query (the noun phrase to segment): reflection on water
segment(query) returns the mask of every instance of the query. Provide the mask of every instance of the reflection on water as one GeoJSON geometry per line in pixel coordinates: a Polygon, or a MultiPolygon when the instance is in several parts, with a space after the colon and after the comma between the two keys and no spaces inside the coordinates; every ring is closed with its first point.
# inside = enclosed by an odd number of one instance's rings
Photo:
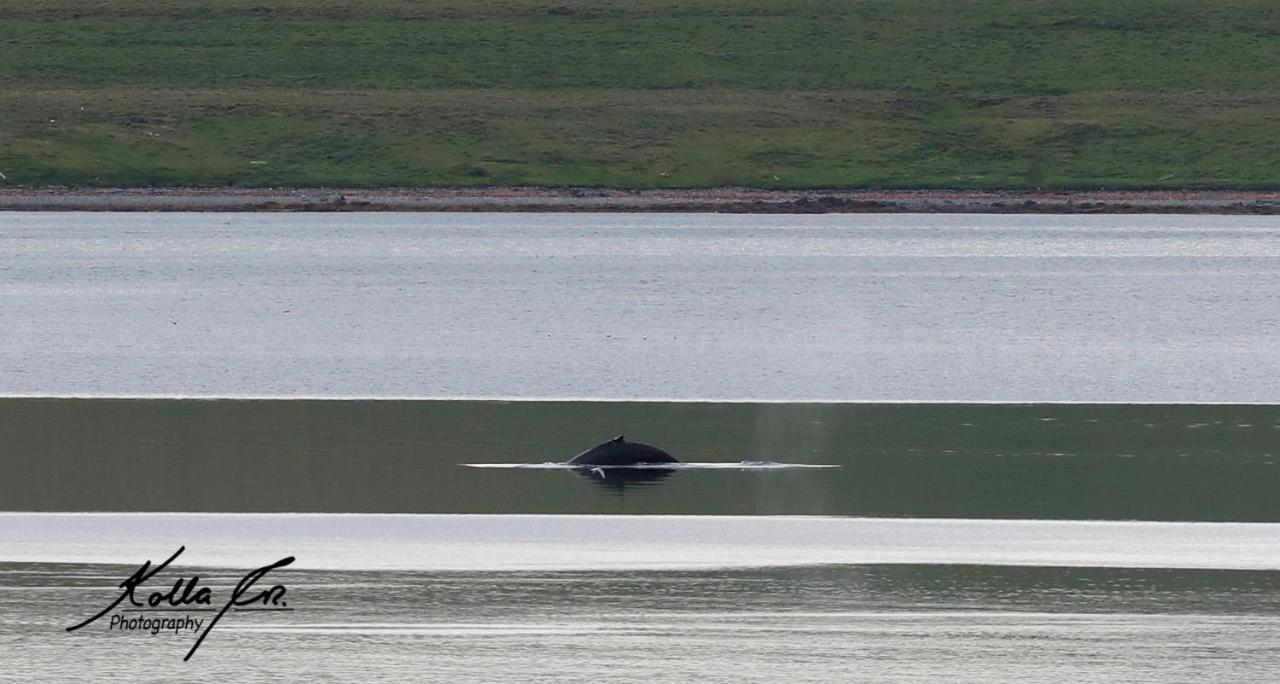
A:
{"type": "Polygon", "coordinates": [[[648,486],[659,484],[674,474],[676,470],[669,468],[614,468],[592,467],[577,467],[572,470],[582,477],[609,490],[622,494],[629,488],[648,486]]]}
{"type": "MultiPolygon", "coordinates": [[[[661,572],[390,572],[281,570],[280,577],[288,586],[293,612],[233,615],[216,628],[187,668],[210,681],[265,681],[317,672],[335,680],[540,681],[608,681],[714,679],[789,681],[1270,681],[1280,649],[1280,572],[890,565],[661,572]]],[[[24,656],[5,660],[5,674],[21,680],[40,680],[122,676],[134,681],[168,681],[190,642],[189,636],[144,636],[86,629],[70,635],[62,630],[87,608],[113,598],[112,585],[134,568],[124,566],[0,563],[0,650],[24,656]]],[[[237,574],[214,570],[200,574],[220,591],[234,583],[237,574]]]]}
{"type": "Polygon", "coordinates": [[[922,519],[792,516],[691,516],[300,514],[123,513],[0,513],[0,560],[75,563],[136,563],[141,558],[166,559],[178,543],[189,545],[183,563],[220,567],[258,567],[265,556],[296,555],[295,567],[311,569],[420,570],[516,570],[671,569],[835,564],[908,563],[1280,570],[1280,523],[1152,522],[922,519]]]}
{"type": "MultiPolygon", "coordinates": [[[[1280,216],[819,215],[408,213],[267,214],[10,212],[0,218],[0,393],[43,396],[512,397],[900,400],[1280,401],[1280,345],[1276,344],[1276,293],[1280,291],[1280,216]]],[[[568,456],[632,427],[611,427],[569,447],[568,456]]]]}
{"type": "Polygon", "coordinates": [[[923,517],[1280,521],[1280,407],[1256,405],[914,405],[482,401],[265,401],[0,399],[0,506],[8,510],[684,514],[788,514],[923,517]],[[660,480],[663,486],[615,486],[610,472],[599,487],[563,469],[465,468],[466,463],[563,463],[591,443],[624,432],[691,462],[727,465],[750,461],[840,465],[831,469],[690,469],[660,480]]]}

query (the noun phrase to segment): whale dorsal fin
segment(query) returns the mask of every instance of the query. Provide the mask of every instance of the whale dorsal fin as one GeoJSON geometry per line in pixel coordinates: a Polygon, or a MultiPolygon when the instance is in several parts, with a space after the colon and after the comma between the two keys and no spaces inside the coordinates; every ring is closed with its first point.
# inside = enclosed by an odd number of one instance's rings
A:
{"type": "Polygon", "coordinates": [[[610,441],[613,443],[622,443],[625,441],[623,435],[619,435],[612,440],[610,441]]]}

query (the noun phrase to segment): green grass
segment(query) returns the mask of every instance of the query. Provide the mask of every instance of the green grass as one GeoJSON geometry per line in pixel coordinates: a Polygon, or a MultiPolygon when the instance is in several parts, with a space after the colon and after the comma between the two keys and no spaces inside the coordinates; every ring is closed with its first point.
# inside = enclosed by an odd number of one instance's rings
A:
{"type": "Polygon", "coordinates": [[[152,0],[44,1],[0,5],[0,169],[10,185],[442,186],[511,184],[652,187],[925,187],[1000,188],[1280,187],[1280,5],[1270,0],[933,0],[637,0],[365,0],[152,0]]]}

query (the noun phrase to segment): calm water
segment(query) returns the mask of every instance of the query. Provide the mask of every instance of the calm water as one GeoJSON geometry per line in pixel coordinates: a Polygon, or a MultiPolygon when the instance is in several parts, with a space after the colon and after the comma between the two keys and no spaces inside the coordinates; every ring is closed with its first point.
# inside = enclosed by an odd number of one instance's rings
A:
{"type": "MultiPolygon", "coordinates": [[[[17,681],[67,679],[83,673],[76,664],[93,663],[96,678],[113,676],[135,681],[167,681],[190,674],[209,680],[260,681],[316,677],[345,681],[621,681],[650,680],[771,681],[1274,681],[1280,638],[1280,573],[1268,572],[906,565],[676,571],[495,573],[280,571],[296,611],[230,615],[216,627],[189,664],[179,661],[194,639],[189,635],[142,635],[89,628],[69,635],[62,630],[114,596],[110,588],[132,569],[122,566],[1,563],[0,649],[6,656],[0,677],[17,681]]],[[[223,591],[240,576],[214,570],[201,575],[223,591]]]]}
{"type": "Polygon", "coordinates": [[[1228,217],[0,214],[0,396],[0,487],[0,681],[134,680],[543,681],[1275,681],[1280,646],[1280,218],[1228,217]],[[117,584],[145,560],[160,561],[182,544],[189,551],[153,590],[196,572],[222,596],[246,571],[291,554],[297,563],[271,575],[288,587],[290,611],[231,614],[184,665],[193,636],[66,629],[118,595],[117,584]],[[694,470],[636,481],[551,470],[474,470],[458,464],[558,462],[619,433],[696,462],[774,461],[841,466],[831,470],[694,470]],[[290,401],[24,398],[20,396],[289,396],[290,401]],[[1099,401],[1095,404],[806,403],[802,400],[1099,401]],[[299,397],[526,398],[522,401],[306,401],[299,397]],[[545,401],[556,397],[714,401],[545,401]]]}
{"type": "Polygon", "coordinates": [[[1033,519],[1080,519],[1280,522],[1280,406],[726,404],[581,402],[393,401],[237,401],[0,399],[0,448],[6,475],[0,478],[0,510],[113,511],[691,514],[786,514],[1033,519]],[[561,461],[617,434],[664,448],[685,462],[776,461],[840,465],[839,469],[770,471],[683,471],[655,481],[633,483],[594,479],[562,470],[474,470],[459,463],[561,461]]]}
{"type": "Polygon", "coordinates": [[[220,215],[0,213],[0,393],[47,395],[550,397],[880,400],[1280,401],[1280,217],[984,216],[780,216],[525,214],[220,215]]]}
{"type": "Polygon", "coordinates": [[[6,654],[0,677],[16,680],[112,677],[165,682],[179,673],[241,681],[320,675],[342,681],[634,680],[875,681],[1270,681],[1280,664],[1280,513],[1275,502],[1278,408],[1269,406],[748,404],[429,401],[249,401],[7,399],[0,402],[1,500],[9,511],[326,511],[318,514],[136,513],[0,513],[0,653],[6,654]],[[298,561],[272,577],[288,586],[290,611],[230,614],[188,664],[180,661],[196,636],[110,631],[102,624],[64,632],[118,595],[117,584],[145,560],[160,561],[180,545],[190,550],[168,581],[196,572],[223,596],[245,571],[292,554],[298,561]],[[840,469],[805,471],[686,471],[646,483],[605,483],[565,471],[468,469],[460,462],[556,462],[619,431],[696,461],[780,460],[841,465],[840,469]],[[1256,521],[1240,523],[1105,521],[1119,517],[1155,521],[1256,521]],[[765,516],[802,512],[840,517],[765,516]]]}
{"type": "MultiPolygon", "coordinates": [[[[71,635],[63,630],[114,598],[112,587],[137,566],[0,563],[0,681],[128,680],[160,682],[183,678],[263,682],[302,677],[333,681],[633,681],[638,677],[655,680],[814,681],[1274,681],[1280,640],[1280,573],[1250,571],[888,565],[669,571],[443,572],[279,571],[274,580],[287,584],[293,612],[232,614],[218,625],[188,664],[180,660],[195,636],[112,632],[96,624],[71,635]]],[[[219,592],[226,592],[242,573],[186,567],[219,592]]]]}

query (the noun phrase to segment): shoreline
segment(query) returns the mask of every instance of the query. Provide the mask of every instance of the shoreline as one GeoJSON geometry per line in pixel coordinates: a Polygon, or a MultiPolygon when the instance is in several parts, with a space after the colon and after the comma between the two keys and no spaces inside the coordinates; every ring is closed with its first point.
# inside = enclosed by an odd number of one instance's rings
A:
{"type": "Polygon", "coordinates": [[[843,190],[835,189],[773,190],[729,187],[721,188],[641,190],[598,188],[492,187],[460,188],[87,188],[50,187],[42,188],[0,188],[0,211],[205,212],[327,212],[350,211],[438,212],[671,212],[694,213],[987,213],[1022,214],[1183,214],[1280,215],[1280,190],[1107,191],[917,190],[843,190]]]}

